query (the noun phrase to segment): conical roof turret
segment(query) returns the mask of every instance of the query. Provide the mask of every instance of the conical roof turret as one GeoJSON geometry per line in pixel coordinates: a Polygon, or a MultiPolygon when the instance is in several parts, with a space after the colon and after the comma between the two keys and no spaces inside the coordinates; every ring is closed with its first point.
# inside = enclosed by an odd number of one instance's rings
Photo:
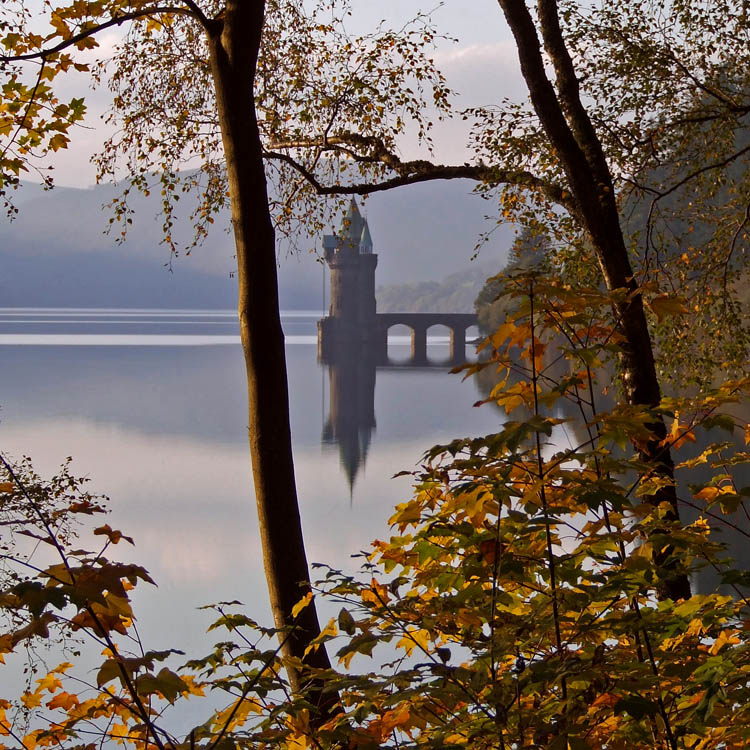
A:
{"type": "Polygon", "coordinates": [[[351,249],[357,252],[359,248],[365,221],[361,214],[355,198],[352,198],[347,211],[342,220],[340,235],[344,247],[351,249]]]}
{"type": "Polygon", "coordinates": [[[363,222],[363,227],[359,243],[360,253],[371,254],[373,250],[373,242],[371,237],[367,220],[365,218],[363,222]]]}

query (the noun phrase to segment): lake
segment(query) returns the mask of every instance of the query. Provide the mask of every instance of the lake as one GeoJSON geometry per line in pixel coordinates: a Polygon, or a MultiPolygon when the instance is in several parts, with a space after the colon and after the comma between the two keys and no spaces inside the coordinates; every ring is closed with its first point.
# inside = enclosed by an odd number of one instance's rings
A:
{"type": "MultiPolygon", "coordinates": [[[[120,555],[146,566],[160,588],[144,588],[136,598],[140,632],[151,648],[177,647],[192,653],[205,647],[208,616],[195,610],[202,604],[239,598],[257,621],[270,624],[255,513],[248,446],[244,365],[235,314],[231,311],[144,310],[2,309],[0,313],[1,390],[0,395],[0,448],[11,457],[31,456],[39,472],[48,476],[70,455],[77,474],[90,476],[92,487],[111,496],[111,513],[106,522],[135,538],[136,550],[117,548],[120,555]]],[[[447,371],[446,367],[408,368],[409,339],[398,335],[388,340],[394,367],[381,367],[365,376],[329,368],[317,362],[315,325],[322,312],[284,312],[296,472],[308,559],[354,570],[351,555],[367,548],[371,539],[388,535],[387,521],[394,505],[410,497],[409,477],[392,478],[396,472],[415,468],[423,452],[436,443],[497,430],[502,416],[490,407],[472,408],[480,395],[475,384],[447,371]]],[[[428,356],[438,362],[448,357],[447,337],[432,337],[428,343],[428,356]]]]}
{"type": "MultiPolygon", "coordinates": [[[[204,633],[211,616],[196,609],[203,604],[237,599],[245,603],[249,614],[260,623],[271,624],[257,530],[248,446],[244,365],[234,311],[0,309],[0,356],[2,379],[0,398],[0,448],[11,457],[31,456],[39,472],[49,476],[67,456],[73,456],[75,473],[90,476],[92,487],[111,496],[111,515],[104,521],[136,539],[135,551],[123,543],[115,550],[123,559],[138,562],[150,571],[160,587],[140,586],[136,599],[139,631],[149,649],[179,648],[192,655],[202,654],[215,638],[204,633]]],[[[317,362],[315,326],[321,312],[284,312],[296,472],[308,559],[353,571],[357,566],[350,556],[366,549],[373,538],[388,536],[387,520],[395,504],[410,498],[410,477],[392,478],[395,473],[415,468],[423,452],[438,442],[497,431],[505,415],[490,407],[472,408],[481,395],[473,380],[464,381],[443,367],[409,368],[409,339],[401,335],[388,339],[392,367],[328,367],[317,362]]],[[[750,566],[750,551],[745,534],[725,530],[722,536],[743,568],[750,566]]],[[[437,362],[448,358],[448,337],[433,337],[428,344],[428,356],[437,362]]],[[[711,591],[716,579],[707,570],[695,582],[697,591],[711,591]]],[[[737,466],[738,486],[749,483],[748,471],[737,466]]],[[[570,443],[563,431],[552,437],[558,445],[570,443]]],[[[323,609],[323,619],[336,613],[323,609]]]]}

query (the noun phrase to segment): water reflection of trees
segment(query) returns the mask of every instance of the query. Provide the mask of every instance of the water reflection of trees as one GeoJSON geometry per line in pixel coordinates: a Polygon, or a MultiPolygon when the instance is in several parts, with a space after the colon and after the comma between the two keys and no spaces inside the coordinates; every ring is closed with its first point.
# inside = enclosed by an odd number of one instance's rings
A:
{"type": "MultiPolygon", "coordinates": [[[[731,516],[722,517],[717,513],[712,525],[717,532],[719,541],[726,546],[726,556],[738,570],[750,570],[750,514],[743,506],[731,516]]],[[[744,437],[737,429],[732,433],[715,426],[708,429],[700,429],[695,432],[696,442],[686,442],[675,454],[676,462],[686,462],[699,456],[713,444],[726,442],[726,456],[745,450],[744,437]]],[[[697,519],[703,509],[691,498],[690,485],[705,485],[716,475],[716,468],[709,463],[703,463],[696,466],[683,468],[677,472],[677,490],[681,503],[681,515],[688,524],[697,519]]],[[[567,420],[562,427],[568,445],[553,445],[554,449],[567,449],[584,444],[589,438],[579,404],[573,399],[562,399],[557,402],[554,416],[567,420]]],[[[615,365],[610,361],[599,368],[595,407],[598,412],[607,411],[615,405],[617,386],[615,365]]],[[[506,410],[492,401],[491,393],[502,377],[496,367],[485,367],[472,376],[481,399],[487,401],[486,408],[494,408],[504,415],[506,410]]],[[[750,494],[750,466],[746,463],[731,464],[727,462],[724,469],[737,489],[750,494]]],[[[717,589],[721,577],[719,572],[710,568],[703,568],[693,583],[697,593],[708,593],[717,589]]],[[[742,400],[730,411],[739,423],[750,423],[750,403],[742,400]]],[[[544,372],[551,382],[570,374],[566,362],[562,361],[550,367],[544,372]]],[[[512,418],[522,421],[530,417],[530,412],[518,406],[512,418]]],[[[525,376],[520,369],[511,373],[511,379],[522,380],[525,376]]]]}

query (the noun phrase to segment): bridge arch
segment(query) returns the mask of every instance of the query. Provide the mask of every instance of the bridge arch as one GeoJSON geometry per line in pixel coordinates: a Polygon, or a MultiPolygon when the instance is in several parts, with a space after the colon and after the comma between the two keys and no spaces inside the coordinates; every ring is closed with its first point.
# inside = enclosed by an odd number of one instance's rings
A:
{"type": "Polygon", "coordinates": [[[433,326],[438,325],[445,326],[450,332],[449,356],[451,362],[457,363],[465,361],[466,332],[468,328],[477,324],[476,315],[459,313],[377,313],[376,318],[376,323],[381,341],[382,352],[387,353],[387,338],[389,329],[396,325],[403,325],[411,329],[411,345],[412,363],[419,364],[427,362],[427,332],[433,326]]]}
{"type": "MultiPolygon", "coordinates": [[[[456,357],[450,356],[454,351],[453,347],[456,336],[456,328],[447,325],[443,322],[429,324],[426,330],[427,352],[427,358],[430,364],[448,364],[456,357]]],[[[460,346],[455,351],[457,356],[462,350],[460,346]]]]}

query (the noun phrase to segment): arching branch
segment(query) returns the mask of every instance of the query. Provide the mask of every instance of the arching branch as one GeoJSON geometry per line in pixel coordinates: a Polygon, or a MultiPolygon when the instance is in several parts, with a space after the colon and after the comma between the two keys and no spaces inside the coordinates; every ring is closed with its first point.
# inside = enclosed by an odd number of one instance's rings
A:
{"type": "Polygon", "coordinates": [[[0,55],[0,63],[5,63],[38,60],[44,60],[72,46],[109,28],[121,25],[126,22],[143,18],[154,15],[169,14],[179,14],[197,17],[200,22],[201,18],[209,22],[201,12],[199,17],[192,9],[193,3],[188,3],[189,7],[171,6],[157,6],[128,13],[117,16],[78,33],[52,47],[34,52],[21,55],[0,55]]]}
{"type": "Polygon", "coordinates": [[[442,165],[425,160],[403,161],[378,139],[350,133],[341,136],[286,141],[274,143],[264,152],[265,158],[284,162],[298,172],[321,195],[337,195],[366,194],[383,191],[402,186],[438,180],[465,179],[492,185],[504,184],[539,190],[551,201],[571,212],[577,210],[569,193],[560,186],[524,170],[508,170],[485,164],[442,165]],[[395,172],[396,176],[374,182],[364,182],[345,185],[337,184],[325,184],[307,167],[287,152],[293,149],[314,149],[318,151],[340,152],[360,163],[381,164],[395,172]],[[367,149],[366,153],[358,152],[355,147],[367,149]]]}

